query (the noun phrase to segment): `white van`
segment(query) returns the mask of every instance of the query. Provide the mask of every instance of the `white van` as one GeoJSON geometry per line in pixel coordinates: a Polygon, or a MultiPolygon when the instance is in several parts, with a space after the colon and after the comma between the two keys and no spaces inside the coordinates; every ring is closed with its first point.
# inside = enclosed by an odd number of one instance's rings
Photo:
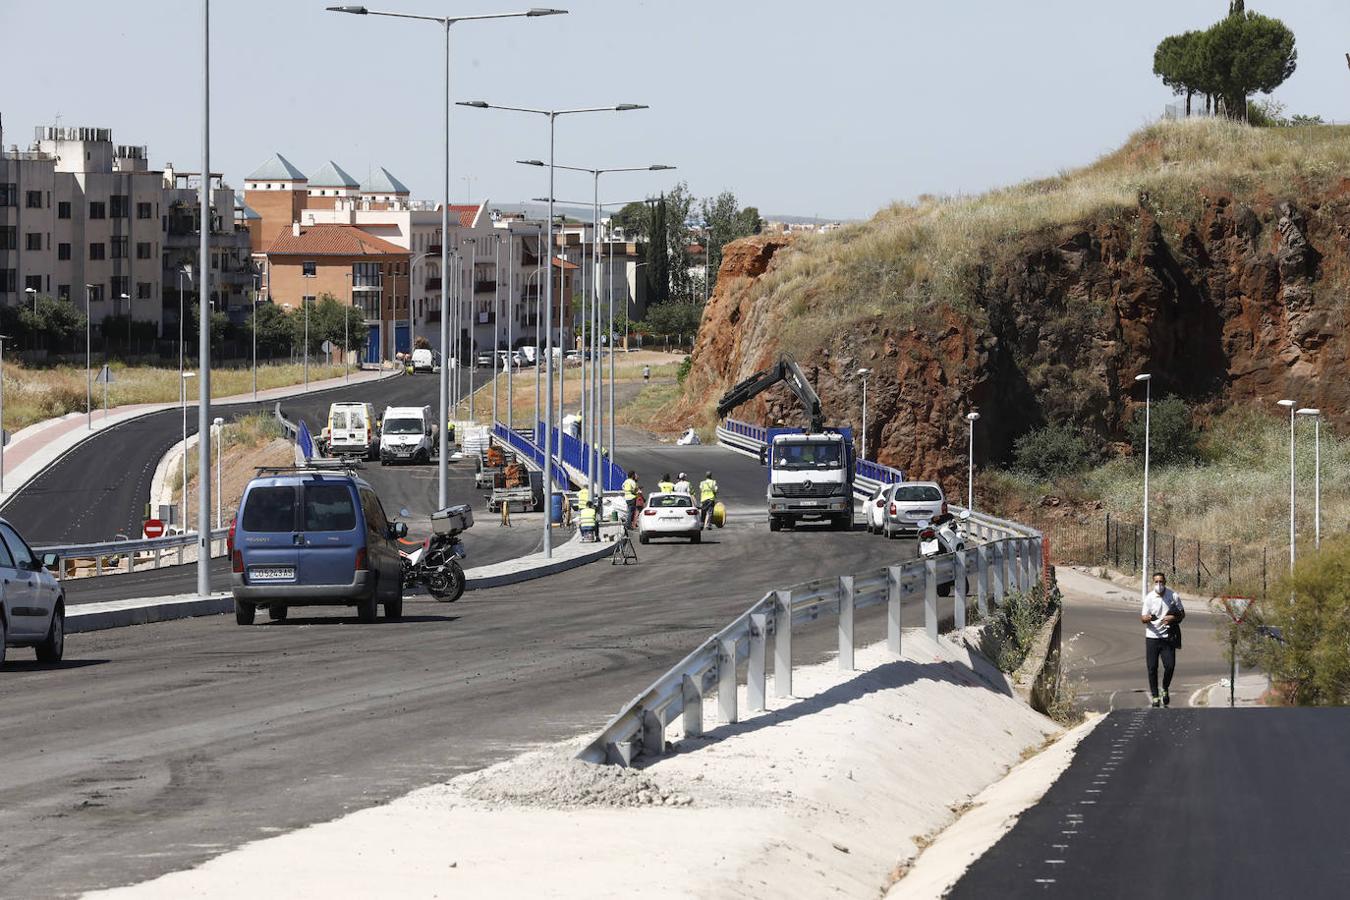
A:
{"type": "Polygon", "coordinates": [[[436,432],[429,406],[417,407],[386,407],[382,418],[379,457],[382,465],[398,462],[430,463],[433,453],[433,444],[436,432]]]}
{"type": "Polygon", "coordinates": [[[323,431],[321,442],[323,451],[332,456],[358,456],[373,460],[377,458],[380,444],[380,427],[372,405],[368,403],[352,402],[331,403],[327,424],[323,431]]]}
{"type": "Polygon", "coordinates": [[[417,348],[412,351],[411,360],[412,369],[414,373],[421,372],[434,372],[437,368],[437,361],[434,352],[429,348],[417,348]]]}

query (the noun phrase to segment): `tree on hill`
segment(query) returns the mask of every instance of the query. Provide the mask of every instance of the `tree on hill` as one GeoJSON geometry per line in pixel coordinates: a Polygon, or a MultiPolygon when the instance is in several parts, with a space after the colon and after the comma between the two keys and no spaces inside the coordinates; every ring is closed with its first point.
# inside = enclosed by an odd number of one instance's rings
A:
{"type": "Polygon", "coordinates": [[[1168,36],[1161,41],[1155,50],[1153,72],[1176,94],[1185,96],[1187,117],[1192,113],[1192,97],[1198,93],[1210,94],[1205,88],[1202,50],[1204,35],[1201,31],[1189,31],[1182,34],[1168,36]]]}
{"type": "Polygon", "coordinates": [[[707,248],[708,269],[707,276],[712,282],[710,289],[715,285],[717,273],[721,264],[723,247],[732,240],[758,233],[762,227],[758,210],[754,207],[740,208],[735,194],[730,191],[724,191],[716,197],[701,201],[701,212],[705,228],[703,239],[707,248]]]}
{"type": "Polygon", "coordinates": [[[666,208],[664,194],[651,206],[646,234],[647,240],[647,257],[646,262],[647,296],[649,305],[658,305],[667,301],[670,296],[669,261],[669,249],[667,241],[663,237],[666,232],[666,208]]]}

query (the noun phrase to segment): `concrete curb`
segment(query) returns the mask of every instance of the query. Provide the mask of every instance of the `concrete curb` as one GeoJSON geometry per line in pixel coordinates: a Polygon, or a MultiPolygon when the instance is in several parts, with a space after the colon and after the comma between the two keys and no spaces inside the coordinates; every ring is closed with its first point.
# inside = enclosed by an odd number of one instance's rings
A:
{"type": "Polygon", "coordinates": [[[1062,609],[1057,609],[1040,628],[1025,659],[1012,677],[1015,692],[1025,702],[1038,712],[1046,715],[1057,696],[1057,685],[1060,668],[1062,628],[1062,609]]]}
{"type": "MultiPolygon", "coordinates": [[[[513,584],[561,573],[610,556],[616,543],[601,541],[592,549],[585,550],[565,559],[554,559],[548,562],[528,568],[494,574],[475,576],[470,573],[477,571],[482,571],[525,561],[532,557],[526,557],[506,563],[487,566],[466,572],[466,590],[479,590],[513,584]]],[[[563,547],[580,543],[579,537],[575,537],[563,547]]]]}

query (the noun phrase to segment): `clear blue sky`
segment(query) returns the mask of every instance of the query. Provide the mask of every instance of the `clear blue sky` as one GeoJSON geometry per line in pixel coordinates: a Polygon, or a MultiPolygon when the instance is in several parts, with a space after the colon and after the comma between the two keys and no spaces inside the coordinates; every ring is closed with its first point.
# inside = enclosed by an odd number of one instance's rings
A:
{"type": "MultiPolygon", "coordinates": [[[[565,107],[631,102],[651,104],[651,110],[559,120],[557,162],[585,166],[678,165],[679,173],[609,175],[601,199],[632,200],[684,178],[699,197],[727,189],[767,213],[863,218],[891,200],[986,189],[1088,162],[1161,113],[1172,97],[1151,73],[1152,48],[1165,34],[1205,26],[1227,12],[1227,0],[1129,0],[1125,2],[966,0],[854,0],[831,4],[794,0],[555,0],[570,16],[462,24],[453,29],[453,97],[517,105],[565,107]]],[[[434,24],[332,14],[308,0],[217,0],[213,7],[213,166],[238,188],[248,172],[276,150],[310,173],[330,157],[359,178],[382,164],[427,200],[441,195],[442,36],[434,24]]],[[[119,142],[149,145],[153,164],[196,170],[200,161],[200,0],[0,0],[0,30],[6,37],[4,86],[0,93],[6,144],[28,145],[35,124],[110,126],[119,142]]],[[[505,204],[545,194],[545,174],[511,162],[548,154],[544,118],[456,108],[452,118],[452,197],[462,203],[469,190],[505,204]]],[[[1267,0],[1248,7],[1283,19],[1298,37],[1299,71],[1275,94],[1290,110],[1350,121],[1350,4],[1342,0],[1267,0]]],[[[389,0],[371,7],[432,14],[517,10],[512,2],[389,0]]],[[[588,176],[559,174],[559,199],[590,199],[588,176]]]]}

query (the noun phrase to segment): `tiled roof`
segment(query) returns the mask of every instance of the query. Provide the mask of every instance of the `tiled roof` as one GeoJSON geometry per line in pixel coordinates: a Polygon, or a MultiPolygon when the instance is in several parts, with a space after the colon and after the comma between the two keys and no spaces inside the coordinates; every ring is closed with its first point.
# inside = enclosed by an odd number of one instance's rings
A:
{"type": "Polygon", "coordinates": [[[269,256],[288,255],[321,256],[409,255],[409,250],[372,235],[354,226],[338,224],[317,224],[302,227],[298,236],[290,229],[283,230],[266,251],[269,256]]]}
{"type": "Polygon", "coordinates": [[[579,268],[578,264],[574,264],[561,257],[554,257],[552,260],[553,263],[565,271],[570,270],[575,270],[579,268]]]}
{"type": "Polygon", "coordinates": [[[245,181],[307,181],[306,176],[298,169],[281,155],[278,153],[265,162],[252,173],[246,177],[245,181]]]}
{"type": "Polygon", "coordinates": [[[362,193],[387,194],[409,194],[410,190],[384,168],[380,167],[359,186],[362,193]]]}
{"type": "Polygon", "coordinates": [[[479,212],[483,207],[480,205],[467,205],[451,204],[449,208],[452,216],[458,215],[459,219],[459,224],[463,227],[472,227],[475,223],[479,212]]]}
{"type": "Polygon", "coordinates": [[[359,188],[359,182],[334,162],[330,160],[317,172],[308,179],[311,186],[328,187],[359,188]]]}

